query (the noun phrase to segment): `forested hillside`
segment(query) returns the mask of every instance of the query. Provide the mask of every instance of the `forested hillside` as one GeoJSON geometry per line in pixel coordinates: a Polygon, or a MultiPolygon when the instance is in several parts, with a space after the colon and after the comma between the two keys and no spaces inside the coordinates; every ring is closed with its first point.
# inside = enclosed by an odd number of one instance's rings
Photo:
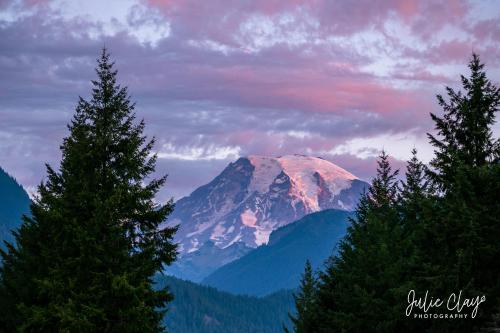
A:
{"type": "Polygon", "coordinates": [[[178,333],[238,333],[247,332],[274,333],[283,332],[282,325],[289,325],[288,313],[293,310],[293,302],[292,291],[281,291],[263,298],[244,296],[238,296],[223,292],[211,287],[203,286],[187,281],[167,276],[157,277],[159,288],[167,286],[175,296],[174,301],[170,303],[164,321],[169,332],[178,333]]]}

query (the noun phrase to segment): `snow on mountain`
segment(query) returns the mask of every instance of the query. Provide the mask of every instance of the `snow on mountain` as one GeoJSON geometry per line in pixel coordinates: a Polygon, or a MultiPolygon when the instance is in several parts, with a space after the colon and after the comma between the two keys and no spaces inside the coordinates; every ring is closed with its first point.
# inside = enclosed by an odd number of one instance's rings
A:
{"type": "Polygon", "coordinates": [[[180,199],[176,204],[174,212],[167,221],[168,225],[181,225],[176,237],[181,257],[195,252],[209,241],[221,249],[225,249],[237,243],[253,248],[268,242],[270,233],[280,227],[288,224],[310,213],[331,208],[350,210],[354,209],[361,193],[367,184],[349,172],[324,159],[299,155],[289,155],[277,158],[260,156],[243,157],[230,164],[211,182],[195,190],[190,196],[180,199]]]}

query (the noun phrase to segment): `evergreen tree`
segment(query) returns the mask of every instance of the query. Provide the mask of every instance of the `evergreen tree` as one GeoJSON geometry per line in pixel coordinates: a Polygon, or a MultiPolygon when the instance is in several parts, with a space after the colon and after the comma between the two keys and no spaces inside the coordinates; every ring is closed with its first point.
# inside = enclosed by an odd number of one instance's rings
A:
{"type": "Polygon", "coordinates": [[[427,221],[426,236],[433,245],[434,255],[429,257],[426,266],[430,268],[425,274],[431,283],[428,287],[443,295],[464,290],[464,297],[474,297],[485,294],[488,301],[482,304],[478,319],[451,323],[437,323],[432,327],[433,331],[454,332],[469,332],[480,325],[482,320],[488,320],[493,313],[500,313],[500,267],[497,262],[500,257],[500,248],[497,243],[500,238],[500,204],[498,198],[500,191],[500,147],[499,140],[493,138],[492,129],[500,101],[500,89],[496,87],[487,79],[484,67],[478,56],[474,54],[469,64],[471,74],[469,78],[461,77],[463,92],[447,88],[449,101],[438,95],[438,100],[444,111],[443,117],[431,115],[435,123],[438,136],[429,135],[432,144],[435,148],[436,155],[431,164],[434,169],[429,174],[434,183],[440,190],[440,196],[435,198],[436,209],[432,217],[427,221]]]}
{"type": "Polygon", "coordinates": [[[173,207],[172,202],[159,206],[154,201],[154,196],[165,181],[165,177],[147,182],[155,167],[156,156],[151,154],[154,143],[143,135],[144,121],[135,122],[134,104],[130,102],[127,90],[116,83],[116,72],[105,48],[96,66],[97,80],[93,81],[92,98],[88,101],[80,97],[73,120],[68,127],[70,133],[61,146],[62,160],[58,172],[47,165],[47,180],[39,186],[39,196],[31,206],[32,218],[25,217],[23,225],[16,234],[16,246],[10,244],[7,251],[2,251],[3,265],[0,271],[0,324],[7,332],[156,332],[162,330],[161,323],[163,313],[159,310],[172,298],[166,289],[157,290],[153,288],[152,276],[176,258],[176,246],[171,242],[176,228],[159,228],[173,207]]]}
{"type": "Polygon", "coordinates": [[[431,115],[436,124],[437,136],[429,135],[436,154],[429,169],[416,158],[416,150],[407,165],[406,178],[399,189],[385,153],[380,156],[377,173],[368,192],[361,198],[354,218],[337,256],[328,259],[325,271],[320,273],[315,303],[317,331],[326,332],[342,331],[349,332],[470,332],[498,327],[500,315],[500,247],[498,243],[500,236],[500,141],[493,138],[491,127],[494,123],[500,100],[500,90],[489,81],[478,57],[474,54],[468,68],[472,71],[469,79],[462,76],[463,93],[447,88],[449,101],[438,95],[438,100],[444,111],[443,117],[431,115]],[[410,289],[423,293],[428,290],[431,295],[446,299],[452,292],[457,294],[463,289],[462,297],[474,297],[486,295],[488,301],[479,307],[478,318],[465,320],[413,320],[404,316],[406,297],[410,289]]]}
{"type": "Polygon", "coordinates": [[[407,161],[407,166],[405,174],[405,180],[401,181],[401,185],[399,202],[403,209],[404,219],[416,223],[420,221],[422,217],[420,215],[421,209],[420,205],[422,200],[429,197],[433,191],[432,186],[427,176],[428,172],[428,169],[425,164],[418,159],[417,154],[417,150],[413,148],[411,160],[407,161]]]}
{"type": "Polygon", "coordinates": [[[397,200],[398,187],[396,178],[399,172],[399,170],[392,171],[389,161],[389,157],[384,150],[382,151],[377,162],[377,175],[373,180],[368,192],[369,192],[369,207],[374,209],[392,206],[397,200]]]}
{"type": "Polygon", "coordinates": [[[492,126],[495,122],[495,117],[500,101],[500,89],[491,83],[484,70],[484,66],[477,55],[473,54],[469,67],[471,74],[469,79],[462,75],[461,80],[464,91],[456,91],[449,87],[446,88],[450,101],[445,100],[443,96],[437,95],[438,102],[445,114],[441,117],[431,113],[431,117],[435,123],[435,128],[439,137],[429,134],[430,143],[435,147],[435,157],[431,163],[435,170],[430,173],[441,190],[449,190],[453,188],[457,175],[462,167],[478,167],[500,162],[500,141],[493,139],[492,126]]]}
{"type": "Polygon", "coordinates": [[[386,153],[382,152],[378,161],[377,175],[373,180],[370,188],[361,200],[347,235],[340,245],[338,257],[331,257],[327,263],[326,270],[320,274],[318,293],[318,324],[321,332],[347,331],[351,332],[398,331],[403,305],[397,297],[401,278],[401,230],[397,208],[397,171],[392,170],[386,153]]]}
{"type": "MultiPolygon", "coordinates": [[[[402,231],[401,234],[401,251],[399,254],[399,259],[401,263],[399,288],[396,288],[398,296],[396,298],[400,304],[406,301],[410,290],[422,290],[421,284],[417,277],[422,277],[422,272],[424,269],[425,258],[429,255],[434,255],[433,250],[433,244],[428,244],[428,240],[425,236],[425,230],[427,218],[434,213],[433,200],[434,189],[427,176],[428,169],[426,165],[417,158],[417,150],[413,148],[411,159],[407,161],[405,179],[400,181],[400,187],[398,203],[397,207],[399,212],[402,231]]],[[[406,317],[402,310],[398,316],[402,318],[401,324],[406,332],[424,332],[426,327],[426,322],[406,317]]]]}
{"type": "Polygon", "coordinates": [[[405,251],[406,258],[408,263],[412,262],[416,266],[411,269],[408,267],[408,278],[411,278],[418,266],[422,264],[421,259],[413,257],[420,248],[425,239],[423,236],[423,231],[426,219],[433,211],[432,202],[434,190],[431,183],[427,177],[428,169],[426,165],[418,159],[416,149],[413,149],[411,159],[407,163],[405,175],[405,180],[400,182],[400,187],[398,203],[398,207],[403,230],[403,240],[409,248],[405,251]]]}
{"type": "MultiPolygon", "coordinates": [[[[315,322],[316,308],[315,304],[316,298],[316,280],[309,260],[307,260],[305,266],[304,273],[303,273],[298,293],[294,294],[294,298],[296,311],[296,315],[289,315],[293,326],[293,332],[298,333],[311,333],[316,331],[316,320],[315,322]]],[[[285,332],[289,332],[286,328],[285,332]]]]}

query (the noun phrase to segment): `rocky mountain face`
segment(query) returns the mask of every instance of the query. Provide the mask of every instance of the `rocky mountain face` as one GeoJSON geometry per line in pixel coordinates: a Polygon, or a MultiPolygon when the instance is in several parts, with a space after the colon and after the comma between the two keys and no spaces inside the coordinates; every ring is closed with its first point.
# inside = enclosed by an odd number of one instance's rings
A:
{"type": "Polygon", "coordinates": [[[253,248],[267,243],[271,232],[310,213],[331,208],[353,211],[363,188],[368,185],[349,172],[324,159],[297,155],[276,158],[257,156],[241,158],[227,166],[220,175],[208,184],[200,187],[189,196],[177,201],[173,214],[168,219],[168,225],[181,225],[177,235],[181,253],[191,253],[201,248],[208,240],[220,248],[225,248],[242,241],[246,246],[253,248]]]}
{"type": "Polygon", "coordinates": [[[222,260],[227,263],[240,257],[251,249],[268,243],[271,232],[311,213],[327,209],[354,210],[362,191],[368,185],[349,172],[324,159],[299,155],[291,155],[280,157],[249,156],[241,158],[230,164],[214,179],[209,183],[196,189],[190,196],[181,199],[176,203],[174,211],[165,223],[169,225],[181,225],[175,239],[179,244],[180,258],[171,270],[177,276],[189,279],[193,276],[180,274],[188,267],[198,269],[193,258],[197,251],[207,252],[207,241],[211,247],[212,255],[203,259],[204,263],[213,260],[214,266],[204,271],[202,275],[220,266],[222,260]],[[223,260],[216,258],[224,248],[223,260]],[[186,260],[190,262],[186,267],[186,260]]]}

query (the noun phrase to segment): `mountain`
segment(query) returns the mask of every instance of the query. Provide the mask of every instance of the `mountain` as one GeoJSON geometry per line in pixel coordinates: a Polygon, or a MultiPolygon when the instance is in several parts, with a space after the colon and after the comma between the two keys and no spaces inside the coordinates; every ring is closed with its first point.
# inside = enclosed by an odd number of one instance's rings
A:
{"type": "Polygon", "coordinates": [[[322,266],[325,260],[335,251],[337,243],[345,235],[351,213],[346,211],[336,210],[326,210],[308,215],[297,221],[272,232],[268,244],[260,247],[240,258],[220,268],[204,279],[202,283],[231,293],[261,296],[269,294],[282,289],[292,289],[297,288],[307,259],[311,261],[312,266],[316,269],[322,266]]]}
{"type": "Polygon", "coordinates": [[[230,164],[211,182],[198,188],[190,195],[176,202],[175,209],[166,223],[171,226],[180,224],[175,240],[179,243],[180,258],[168,272],[195,281],[219,267],[221,263],[234,260],[250,250],[267,243],[271,232],[296,220],[310,213],[332,208],[348,210],[354,209],[362,192],[368,185],[349,172],[324,159],[299,155],[276,157],[255,156],[243,157],[230,164]],[[191,254],[198,251],[205,252],[208,245],[212,254],[204,257],[203,262],[212,262],[212,267],[198,267],[191,254]],[[195,276],[191,273],[193,269],[204,272],[195,276]],[[230,248],[230,251],[218,251],[230,248]],[[235,252],[234,244],[238,244],[235,252]]]}
{"type": "Polygon", "coordinates": [[[4,249],[5,247],[3,240],[13,242],[13,237],[10,231],[17,228],[22,224],[22,214],[29,214],[30,199],[28,195],[21,185],[19,185],[15,179],[9,175],[0,167],[0,248],[4,249]]]}
{"type": "Polygon", "coordinates": [[[283,332],[282,324],[290,326],[288,313],[293,311],[294,307],[292,291],[282,291],[264,298],[232,295],[210,287],[201,286],[194,283],[167,276],[161,276],[157,278],[159,288],[167,285],[174,295],[174,301],[168,305],[168,311],[165,317],[164,322],[168,332],[185,333],[274,333],[283,332]]]}

